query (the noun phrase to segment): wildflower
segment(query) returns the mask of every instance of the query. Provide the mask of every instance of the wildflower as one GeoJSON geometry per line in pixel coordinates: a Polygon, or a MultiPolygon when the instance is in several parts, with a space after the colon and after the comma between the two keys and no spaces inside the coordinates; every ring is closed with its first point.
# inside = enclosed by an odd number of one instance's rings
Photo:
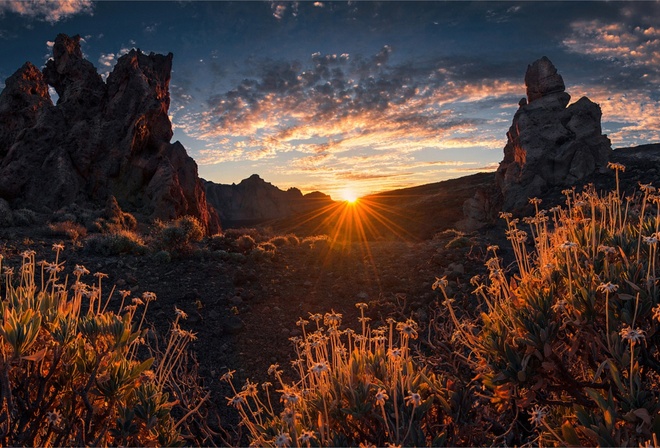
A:
{"type": "Polygon", "coordinates": [[[285,391],[282,395],[281,399],[279,400],[282,402],[286,405],[287,404],[293,405],[297,404],[300,400],[300,396],[294,392],[289,391],[285,391]]]}
{"type": "Polygon", "coordinates": [[[268,374],[270,375],[274,374],[276,375],[281,371],[277,370],[279,369],[279,364],[275,363],[276,364],[271,364],[268,369],[268,374]]]}
{"type": "Polygon", "coordinates": [[[432,289],[435,290],[439,288],[444,290],[448,285],[448,281],[446,280],[446,276],[444,276],[441,278],[436,277],[436,281],[432,284],[432,289]]]}
{"type": "Polygon", "coordinates": [[[80,265],[76,265],[73,271],[73,274],[77,276],[79,276],[86,275],[90,273],[84,266],[80,265]]]}
{"type": "Polygon", "coordinates": [[[287,447],[291,445],[292,440],[288,433],[284,432],[282,432],[278,434],[274,441],[277,448],[278,447],[287,447]]]}
{"type": "Polygon", "coordinates": [[[54,263],[47,263],[45,269],[47,272],[52,273],[58,273],[62,271],[63,269],[63,263],[58,264],[54,263]]]}
{"type": "Polygon", "coordinates": [[[315,364],[314,365],[311,369],[312,372],[318,375],[328,371],[329,369],[328,363],[326,361],[322,361],[315,364]]]}
{"type": "Polygon", "coordinates": [[[612,293],[617,291],[619,286],[610,282],[606,283],[601,283],[597,288],[597,290],[603,292],[612,293]]]}
{"type": "Polygon", "coordinates": [[[144,302],[139,298],[133,298],[132,301],[133,304],[137,306],[144,305],[144,302]]]}
{"type": "Polygon", "coordinates": [[[598,247],[598,251],[602,252],[609,255],[609,254],[613,254],[617,252],[616,251],[614,247],[603,245],[599,245],[598,247]]]}
{"type": "Polygon", "coordinates": [[[500,212],[499,217],[503,219],[507,219],[512,217],[513,215],[511,213],[505,212],[500,212]]]}
{"type": "Polygon", "coordinates": [[[47,422],[52,425],[58,425],[61,420],[61,415],[56,411],[51,411],[53,412],[49,412],[46,414],[47,420],[47,422]]]}
{"type": "Polygon", "coordinates": [[[384,388],[379,388],[375,396],[376,401],[376,405],[380,406],[384,406],[385,403],[389,398],[384,388]]]}
{"type": "Polygon", "coordinates": [[[335,313],[333,309],[332,313],[326,313],[324,316],[324,324],[326,325],[335,327],[340,325],[342,317],[342,314],[336,313],[335,313]]]}
{"type": "Polygon", "coordinates": [[[656,188],[652,186],[652,184],[651,183],[647,184],[643,184],[640,182],[639,181],[639,186],[641,191],[647,193],[654,193],[656,192],[656,188]]]}
{"type": "Polygon", "coordinates": [[[61,243],[57,243],[52,245],[52,250],[57,251],[65,250],[64,249],[64,245],[61,243]]]}
{"type": "Polygon", "coordinates": [[[220,378],[221,381],[229,382],[233,377],[233,374],[237,371],[233,370],[229,370],[229,371],[222,375],[220,378]]]}
{"type": "Polygon", "coordinates": [[[499,246],[495,245],[490,245],[487,247],[487,251],[491,251],[496,252],[498,249],[499,251],[499,246]]]}
{"type": "Polygon", "coordinates": [[[95,277],[99,279],[106,278],[110,277],[106,274],[101,272],[97,272],[93,274],[94,276],[95,277]]]}
{"type": "Polygon", "coordinates": [[[366,323],[370,321],[371,319],[371,318],[364,316],[366,317],[359,317],[358,320],[360,323],[366,323]]]}
{"type": "Polygon", "coordinates": [[[531,414],[529,419],[530,423],[536,426],[542,424],[544,420],[548,413],[547,407],[543,407],[536,405],[531,409],[531,414]]]}
{"type": "Polygon", "coordinates": [[[310,322],[301,318],[299,318],[299,319],[296,323],[297,326],[304,326],[308,324],[310,322]]]}
{"type": "Polygon", "coordinates": [[[296,420],[299,420],[302,416],[302,415],[294,410],[289,408],[285,408],[283,412],[281,414],[282,419],[287,423],[291,425],[295,424],[296,420]]]}
{"type": "Polygon", "coordinates": [[[658,239],[657,234],[655,234],[649,237],[643,237],[643,242],[650,245],[655,245],[658,243],[658,239]]]}
{"type": "Polygon", "coordinates": [[[577,243],[572,242],[568,241],[566,241],[558,247],[563,250],[569,250],[573,248],[577,247],[577,243]]]}
{"type": "Polygon", "coordinates": [[[368,308],[368,305],[366,303],[360,302],[355,304],[356,308],[360,309],[361,310],[368,308]]]}
{"type": "Polygon", "coordinates": [[[262,388],[265,390],[266,390],[270,387],[272,387],[272,383],[268,382],[265,382],[261,384],[262,388]]]}
{"type": "Polygon", "coordinates": [[[568,301],[564,299],[560,299],[551,307],[554,312],[565,311],[567,310],[568,301]]]}
{"type": "Polygon", "coordinates": [[[420,394],[416,392],[409,391],[409,394],[405,399],[406,404],[411,405],[414,407],[416,407],[420,405],[422,401],[420,394]]]}
{"type": "Polygon", "coordinates": [[[27,250],[23,252],[22,251],[21,256],[24,258],[30,258],[36,254],[37,253],[33,250],[27,250]]]}
{"type": "Polygon", "coordinates": [[[120,290],[119,293],[122,297],[124,299],[130,295],[131,293],[131,291],[125,290],[120,290]]]}
{"type": "Polygon", "coordinates": [[[242,405],[247,403],[242,393],[238,393],[233,397],[232,398],[226,397],[228,401],[228,405],[236,408],[240,408],[242,405]]]}
{"type": "Polygon", "coordinates": [[[309,444],[311,440],[315,438],[315,433],[312,431],[307,430],[303,430],[300,435],[298,439],[301,443],[308,444],[309,444]]]}
{"type": "Polygon", "coordinates": [[[401,322],[397,324],[397,330],[403,335],[410,338],[415,339],[417,338],[417,330],[416,332],[417,325],[412,319],[408,319],[405,323],[401,322]]]}
{"type": "Polygon", "coordinates": [[[388,350],[388,355],[394,359],[398,359],[401,358],[402,354],[402,353],[401,349],[397,348],[392,349],[388,350]]]}
{"type": "Polygon", "coordinates": [[[619,333],[622,339],[630,341],[634,344],[641,342],[645,340],[645,331],[640,329],[639,327],[635,329],[626,326],[619,333]]]}
{"type": "Polygon", "coordinates": [[[146,302],[155,301],[157,298],[155,293],[147,291],[145,291],[144,293],[143,291],[142,297],[146,302]]]}
{"type": "Polygon", "coordinates": [[[536,198],[531,198],[529,199],[529,203],[533,205],[538,205],[542,203],[542,200],[538,198],[534,197],[536,198]]]}
{"type": "Polygon", "coordinates": [[[625,172],[625,167],[623,164],[610,162],[607,164],[607,168],[613,169],[617,171],[625,172]]]}
{"type": "Polygon", "coordinates": [[[653,313],[653,318],[659,321],[660,323],[660,304],[657,305],[657,306],[652,309],[653,313]]]}
{"type": "Polygon", "coordinates": [[[187,319],[188,315],[184,311],[180,309],[175,306],[175,314],[179,317],[183,319],[187,319]]]}
{"type": "Polygon", "coordinates": [[[147,371],[143,371],[140,375],[140,379],[144,382],[150,381],[154,381],[156,377],[154,372],[151,370],[145,370],[147,371]]]}

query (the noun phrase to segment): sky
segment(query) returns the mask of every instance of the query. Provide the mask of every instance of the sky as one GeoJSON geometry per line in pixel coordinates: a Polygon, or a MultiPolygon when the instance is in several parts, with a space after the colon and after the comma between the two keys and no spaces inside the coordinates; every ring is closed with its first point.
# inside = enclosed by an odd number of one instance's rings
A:
{"type": "Polygon", "coordinates": [[[57,2],[48,0],[0,1],[0,85],[27,60],[42,67],[50,56],[56,34],[81,35],[83,53],[105,78],[119,57],[135,47],[146,53],[173,53],[170,114],[175,136],[198,163],[200,176],[217,183],[235,184],[255,173],[282,189],[298,186],[304,193],[320,190],[340,200],[346,189],[360,195],[429,183],[495,169],[503,156],[506,134],[520,99],[525,96],[524,75],[528,64],[545,55],[550,58],[562,76],[573,102],[586,95],[603,108],[603,129],[616,148],[660,141],[660,2],[518,2],[308,1],[290,2],[156,1],[134,2],[75,0],[57,2]]]}

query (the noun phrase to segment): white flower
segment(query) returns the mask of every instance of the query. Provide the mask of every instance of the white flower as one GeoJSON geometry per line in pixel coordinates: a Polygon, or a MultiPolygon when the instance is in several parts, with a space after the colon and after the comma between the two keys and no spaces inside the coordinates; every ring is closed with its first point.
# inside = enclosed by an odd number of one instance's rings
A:
{"type": "Polygon", "coordinates": [[[291,445],[292,440],[288,433],[282,432],[277,435],[274,441],[276,446],[279,447],[287,447],[291,445]]]}
{"type": "Polygon", "coordinates": [[[76,265],[73,271],[73,274],[77,276],[79,276],[86,275],[90,273],[84,266],[80,265],[76,265]]]}
{"type": "Polygon", "coordinates": [[[622,339],[630,341],[634,344],[641,342],[645,340],[645,331],[640,329],[639,327],[635,329],[626,326],[619,333],[622,339]]]}
{"type": "Polygon", "coordinates": [[[565,250],[569,250],[573,248],[577,247],[577,244],[573,242],[567,241],[565,242],[559,246],[560,249],[565,250]]]}
{"type": "Polygon", "coordinates": [[[414,407],[416,407],[420,405],[422,401],[420,394],[415,392],[409,391],[409,394],[405,399],[406,404],[411,405],[414,407]]]}
{"type": "Polygon", "coordinates": [[[529,420],[533,425],[537,426],[543,423],[544,420],[548,413],[547,407],[543,407],[536,405],[532,408],[529,420]]]}
{"type": "Polygon", "coordinates": [[[236,408],[240,408],[243,404],[246,404],[246,401],[242,393],[237,394],[232,398],[226,397],[228,401],[228,405],[236,408]]]}
{"type": "Polygon", "coordinates": [[[326,361],[322,361],[315,364],[311,369],[312,372],[318,375],[322,373],[327,372],[329,369],[328,363],[326,361]]]}
{"type": "Polygon", "coordinates": [[[379,388],[375,396],[376,400],[376,404],[379,406],[384,406],[385,403],[389,398],[384,388],[379,388]]]}
{"type": "Polygon", "coordinates": [[[436,281],[432,284],[432,289],[435,290],[439,288],[444,290],[448,285],[448,282],[445,275],[444,277],[440,278],[436,277],[436,281]]]}
{"type": "Polygon", "coordinates": [[[601,283],[597,288],[597,290],[603,292],[612,293],[617,291],[619,286],[610,282],[606,283],[601,283]]]}

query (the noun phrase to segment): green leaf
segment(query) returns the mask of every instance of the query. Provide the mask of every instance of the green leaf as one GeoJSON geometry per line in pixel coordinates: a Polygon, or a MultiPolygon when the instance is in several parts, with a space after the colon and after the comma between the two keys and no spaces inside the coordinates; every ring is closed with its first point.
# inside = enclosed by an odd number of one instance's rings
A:
{"type": "Polygon", "coordinates": [[[564,440],[569,446],[583,446],[575,430],[569,421],[565,421],[561,428],[561,429],[564,440]]]}

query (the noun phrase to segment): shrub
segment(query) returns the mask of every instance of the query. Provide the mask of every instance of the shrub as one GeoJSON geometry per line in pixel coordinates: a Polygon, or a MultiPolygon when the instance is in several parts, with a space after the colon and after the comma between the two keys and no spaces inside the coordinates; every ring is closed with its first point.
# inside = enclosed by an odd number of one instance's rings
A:
{"type": "Polygon", "coordinates": [[[164,250],[162,250],[153,254],[152,259],[158,264],[166,264],[171,262],[171,256],[169,252],[164,250]]]}
{"type": "Polygon", "coordinates": [[[69,238],[72,241],[76,242],[83,238],[87,237],[87,229],[80,224],[70,221],[64,221],[62,222],[57,222],[48,224],[48,229],[50,234],[54,236],[65,237],[69,238]]]}
{"type": "MultiPolygon", "coordinates": [[[[556,207],[547,212],[538,208],[540,200],[529,200],[536,206],[536,216],[524,220],[528,230],[521,229],[519,220],[503,213],[508,225],[507,235],[515,255],[518,274],[507,276],[494,246],[488,250],[494,255],[487,263],[490,282],[477,288],[484,312],[474,324],[466,318],[460,321],[451,301],[445,296],[445,304],[450,311],[458,337],[470,355],[473,367],[498,411],[513,409],[525,416],[533,430],[531,444],[631,446],[643,444],[660,436],[660,407],[658,347],[660,343],[660,296],[658,250],[660,223],[660,197],[650,185],[641,185],[642,193],[624,199],[620,197],[617,181],[617,190],[600,196],[591,187],[579,194],[566,189],[566,208],[556,207]],[[529,247],[530,236],[535,248],[529,247]]],[[[512,427],[523,433],[520,421],[512,421],[512,427]]],[[[445,281],[441,278],[436,284],[444,293],[445,281]]],[[[620,165],[610,165],[619,172],[620,165]]]]}
{"type": "Polygon", "coordinates": [[[147,247],[141,237],[134,232],[126,230],[122,230],[107,234],[93,235],[85,240],[85,248],[89,251],[104,256],[114,256],[124,254],[144,255],[147,251],[147,247]]]}
{"type": "Polygon", "coordinates": [[[172,253],[178,253],[189,254],[193,249],[193,243],[201,241],[204,235],[204,230],[198,219],[192,216],[183,216],[165,223],[161,221],[156,221],[156,246],[172,253]]]}
{"type": "Polygon", "coordinates": [[[14,225],[19,226],[29,226],[37,222],[37,214],[33,211],[29,209],[20,209],[13,211],[13,215],[14,225]]]}
{"type": "Polygon", "coordinates": [[[277,236],[270,239],[269,242],[270,243],[275,246],[280,247],[291,244],[290,243],[290,239],[286,236],[277,236]]]}
{"type": "Polygon", "coordinates": [[[238,251],[242,253],[248,253],[256,247],[256,243],[252,236],[248,235],[243,235],[236,240],[235,245],[238,251]]]}
{"type": "Polygon", "coordinates": [[[181,437],[170,411],[174,404],[164,390],[167,373],[164,368],[177,359],[178,351],[168,358],[139,360],[135,354],[144,342],[145,331],[141,328],[148,305],[156,296],[149,292],[124,307],[124,302],[117,313],[106,311],[109,298],[104,302],[101,293],[102,274],[89,286],[80,279],[90,273],[82,266],[77,266],[73,272],[74,281],[70,291],[63,285],[59,275],[63,267],[59,260],[61,245],[54,245],[57,254],[53,263],[42,263],[40,270],[35,262],[34,251],[25,251],[19,278],[15,279],[11,269],[4,269],[5,300],[0,303],[0,351],[2,367],[0,382],[2,393],[0,446],[41,446],[176,445],[181,443],[181,437]]]}
{"type": "Polygon", "coordinates": [[[341,313],[311,314],[312,329],[308,330],[309,321],[301,319],[297,323],[302,327],[303,337],[294,339],[297,358],[293,363],[297,378],[293,383],[286,383],[277,363],[268,370],[277,382],[276,386],[264,383],[265,398],[259,395],[257,385],[248,380],[239,392],[232,381],[233,370],[222,377],[231,384],[235,396],[227,398],[229,405],[235,407],[241,418],[241,424],[248,430],[251,444],[261,446],[357,446],[364,443],[382,446],[390,443],[407,446],[446,443],[446,416],[452,412],[449,402],[450,394],[443,378],[418,365],[411,356],[410,341],[417,337],[417,325],[411,320],[397,323],[390,319],[388,326],[371,331],[363,312],[367,304],[356,304],[361,310],[362,332],[358,334],[351,330],[340,330],[341,313]],[[281,402],[285,408],[280,412],[273,406],[272,402],[281,402]],[[282,392],[278,401],[273,398],[274,391],[282,392]]]}

